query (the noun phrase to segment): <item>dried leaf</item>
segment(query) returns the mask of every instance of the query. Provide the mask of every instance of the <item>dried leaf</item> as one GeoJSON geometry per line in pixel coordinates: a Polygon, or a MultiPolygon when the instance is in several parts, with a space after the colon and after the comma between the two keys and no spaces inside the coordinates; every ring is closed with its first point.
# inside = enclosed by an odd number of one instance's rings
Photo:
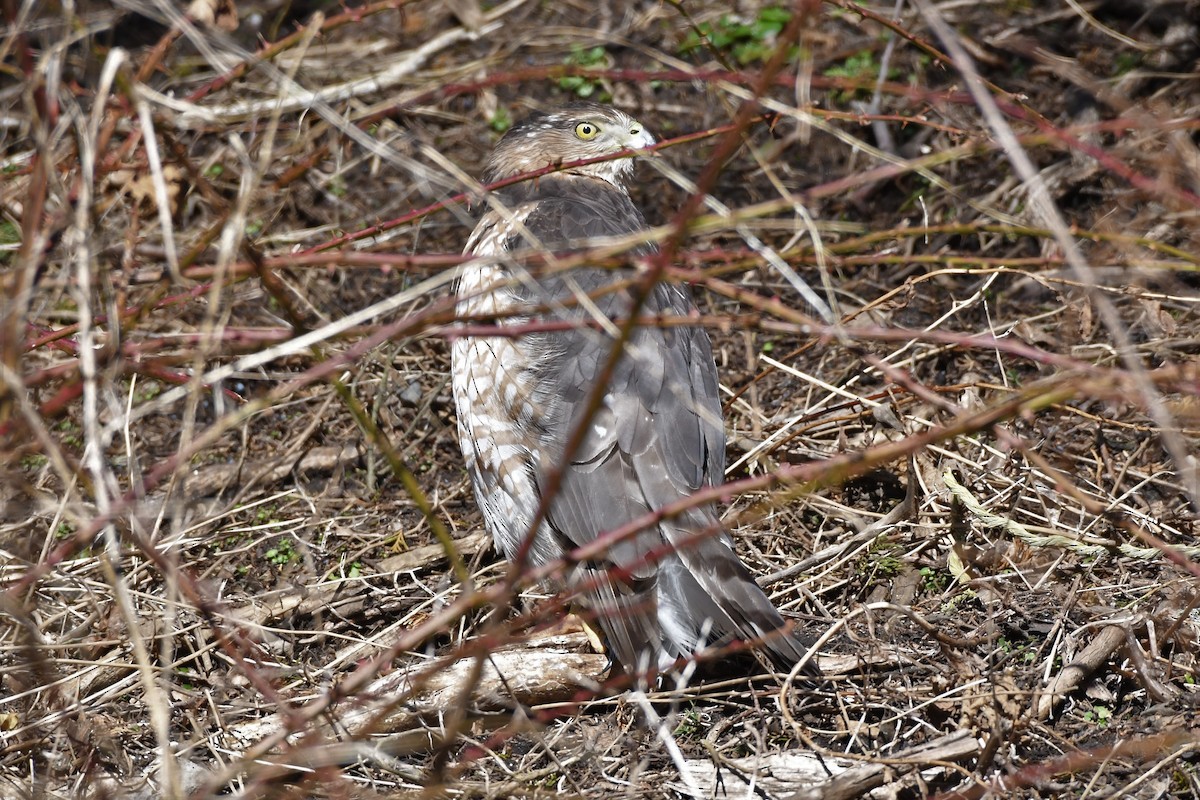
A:
{"type": "Polygon", "coordinates": [[[1172,336],[1176,333],[1177,327],[1176,321],[1168,311],[1164,310],[1160,302],[1151,298],[1142,298],[1140,303],[1146,315],[1147,325],[1154,334],[1162,336],[1172,336]]]}
{"type": "MultiPolygon", "coordinates": [[[[136,171],[132,169],[118,169],[109,174],[105,182],[106,188],[113,189],[118,196],[128,196],[137,208],[154,209],[157,201],[153,178],[149,171],[136,171]]],[[[177,210],[182,187],[183,172],[178,166],[167,165],[162,168],[170,214],[174,215],[177,210]]]]}

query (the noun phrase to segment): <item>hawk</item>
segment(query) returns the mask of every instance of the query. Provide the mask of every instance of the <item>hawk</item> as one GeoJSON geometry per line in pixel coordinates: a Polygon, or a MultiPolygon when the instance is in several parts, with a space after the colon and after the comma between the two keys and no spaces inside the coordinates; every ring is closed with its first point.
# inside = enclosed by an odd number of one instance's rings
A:
{"type": "MultiPolygon", "coordinates": [[[[458,285],[458,316],[495,318],[501,326],[528,325],[520,335],[459,337],[452,343],[452,380],[461,446],[477,500],[496,545],[511,561],[518,557],[555,470],[562,479],[527,550],[527,563],[541,566],[633,520],[723,481],[725,440],[716,370],[708,334],[698,326],[639,326],[627,342],[581,445],[564,462],[563,453],[574,428],[586,418],[590,396],[613,350],[617,323],[629,316],[631,268],[524,269],[519,252],[551,254],[583,250],[603,240],[639,234],[648,228],[625,188],[634,168],[630,157],[579,166],[570,162],[639,150],[655,143],[645,127],[622,111],[598,104],[580,104],[533,116],[510,129],[496,145],[483,175],[486,184],[556,164],[564,170],[497,190],[464,249],[476,258],[465,266],[458,285]],[[529,331],[535,321],[573,322],[529,331]]],[[[779,669],[791,669],[807,648],[785,628],[782,618],[735,553],[731,536],[721,528],[714,505],[704,504],[609,546],[603,557],[574,565],[564,582],[580,589],[617,663],[627,670],[666,670],[677,660],[735,639],[755,642],[779,669]]],[[[692,300],[677,286],[659,282],[645,299],[641,314],[679,318],[697,312],[692,300]]],[[[633,252],[646,256],[656,249],[645,243],[633,252]]]]}

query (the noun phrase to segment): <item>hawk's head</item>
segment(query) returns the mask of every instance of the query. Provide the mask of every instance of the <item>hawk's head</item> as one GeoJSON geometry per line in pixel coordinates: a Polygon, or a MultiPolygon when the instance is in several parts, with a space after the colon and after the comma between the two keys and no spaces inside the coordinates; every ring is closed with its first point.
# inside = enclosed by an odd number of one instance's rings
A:
{"type": "MultiPolygon", "coordinates": [[[[484,181],[490,183],[518,174],[543,168],[549,165],[600,157],[628,150],[637,150],[654,144],[654,139],[641,123],[615,108],[593,103],[582,103],[569,105],[547,113],[538,113],[511,128],[498,142],[485,170],[484,181]]],[[[632,160],[618,159],[571,168],[565,172],[601,179],[621,188],[632,171],[632,160]]]]}

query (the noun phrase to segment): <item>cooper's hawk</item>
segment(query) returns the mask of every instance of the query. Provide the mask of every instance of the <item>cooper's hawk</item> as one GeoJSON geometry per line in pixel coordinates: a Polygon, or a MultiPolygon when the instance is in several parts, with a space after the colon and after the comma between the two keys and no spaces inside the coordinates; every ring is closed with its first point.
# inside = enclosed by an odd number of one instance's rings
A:
{"type": "MultiPolygon", "coordinates": [[[[578,166],[501,189],[471,235],[465,251],[481,258],[466,265],[460,282],[458,312],[461,317],[495,317],[501,325],[551,321],[579,323],[515,336],[475,336],[456,339],[452,347],[453,385],[461,443],[478,502],[498,548],[511,560],[518,556],[554,470],[561,470],[561,483],[527,552],[528,563],[542,565],[635,519],[723,480],[725,443],[716,371],[707,332],[692,326],[639,326],[626,344],[581,446],[564,462],[563,452],[573,429],[586,415],[589,397],[613,349],[618,324],[629,315],[632,299],[624,287],[634,270],[578,267],[565,271],[524,269],[516,251],[560,254],[644,231],[647,225],[625,189],[634,162],[625,158],[578,166]]],[[[738,557],[711,504],[704,504],[610,546],[603,556],[573,567],[565,581],[581,590],[618,662],[628,669],[663,669],[677,659],[732,639],[755,640],[780,669],[791,669],[806,649],[782,627],[785,623],[738,557]]],[[[496,145],[483,178],[488,183],[541,168],[648,147],[655,141],[639,122],[611,107],[585,103],[534,116],[509,130],[496,145]]],[[[643,303],[641,315],[685,316],[696,311],[691,299],[677,286],[658,283],[643,303]]],[[[654,253],[645,243],[635,253],[654,253]]]]}

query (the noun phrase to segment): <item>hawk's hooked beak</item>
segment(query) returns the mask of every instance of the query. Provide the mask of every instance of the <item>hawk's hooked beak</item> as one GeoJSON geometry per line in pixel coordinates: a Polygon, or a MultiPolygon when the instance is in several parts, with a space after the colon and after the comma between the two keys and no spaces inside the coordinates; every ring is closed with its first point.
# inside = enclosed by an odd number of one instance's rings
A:
{"type": "Polygon", "coordinates": [[[640,157],[644,157],[649,158],[658,156],[657,152],[645,149],[657,144],[654,138],[644,127],[639,125],[630,129],[627,135],[623,138],[621,143],[625,148],[634,152],[640,157]]]}

